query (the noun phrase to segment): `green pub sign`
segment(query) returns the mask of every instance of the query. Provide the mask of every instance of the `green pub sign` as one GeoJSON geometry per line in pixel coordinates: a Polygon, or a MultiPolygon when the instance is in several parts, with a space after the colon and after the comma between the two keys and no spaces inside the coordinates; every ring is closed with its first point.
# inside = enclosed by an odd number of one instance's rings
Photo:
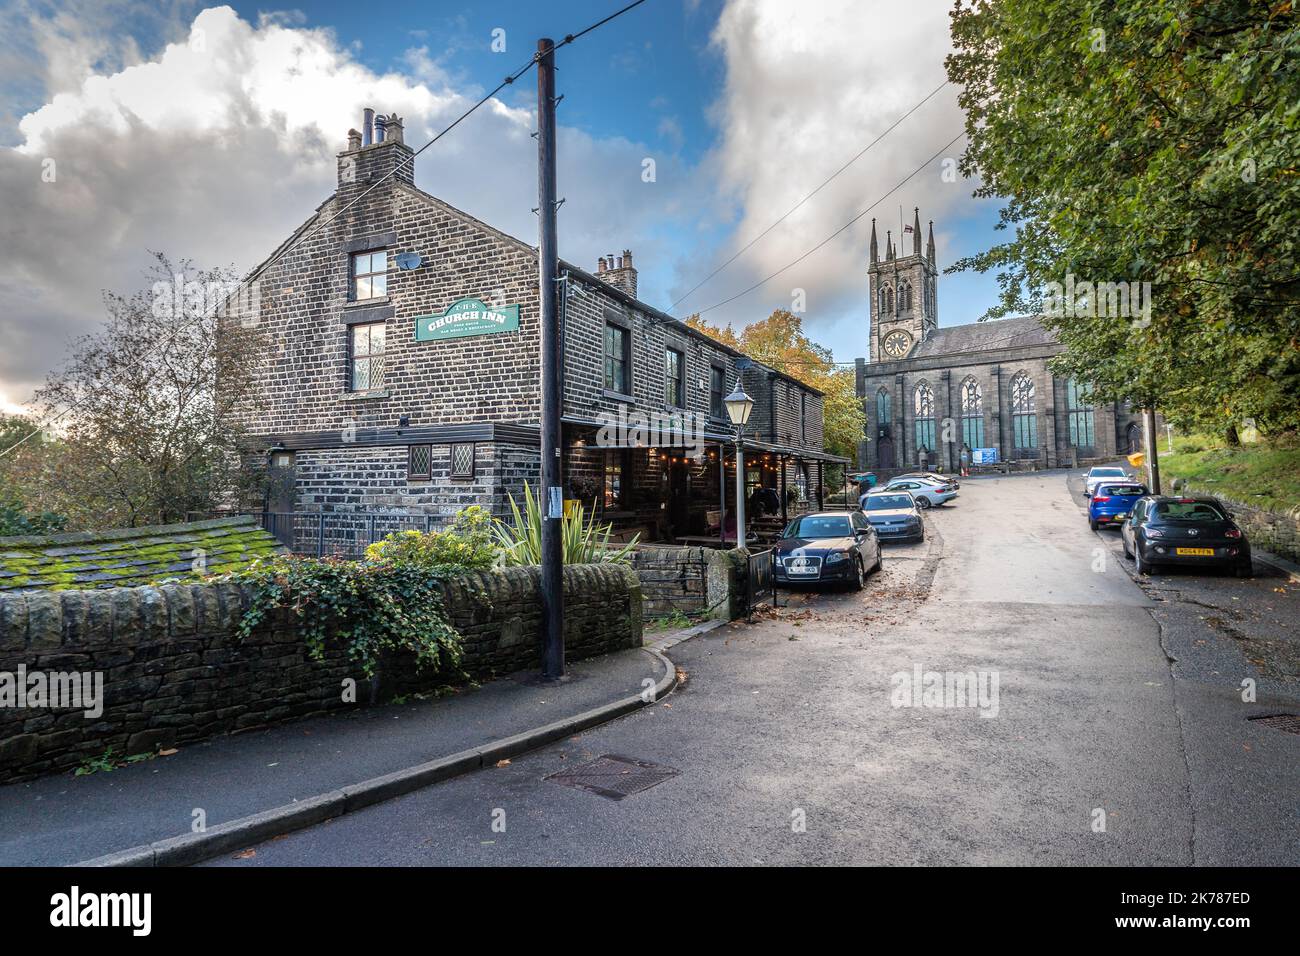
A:
{"type": "Polygon", "coordinates": [[[519,305],[495,307],[473,298],[465,298],[451,305],[442,315],[419,316],[415,320],[415,340],[420,341],[430,341],[514,331],[519,329],[519,305]]]}

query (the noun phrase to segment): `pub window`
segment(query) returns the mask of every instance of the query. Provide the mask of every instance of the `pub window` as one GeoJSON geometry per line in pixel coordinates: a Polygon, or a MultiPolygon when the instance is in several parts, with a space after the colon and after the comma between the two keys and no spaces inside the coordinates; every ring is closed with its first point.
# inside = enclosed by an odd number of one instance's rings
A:
{"type": "Polygon", "coordinates": [[[387,296],[386,280],[387,264],[387,250],[359,253],[351,255],[351,281],[350,298],[354,301],[358,301],[387,296]]]}
{"type": "Polygon", "coordinates": [[[408,452],[408,480],[428,479],[432,478],[432,445],[411,445],[408,452]]]}
{"type": "Polygon", "coordinates": [[[676,349],[668,348],[665,353],[665,403],[673,407],[684,407],[684,354],[676,349]]]}
{"type": "Polygon", "coordinates": [[[605,366],[604,373],[606,389],[622,394],[630,394],[629,370],[630,366],[630,335],[628,330],[618,325],[607,323],[605,329],[605,347],[604,352],[605,366]]]}
{"type": "Polygon", "coordinates": [[[715,366],[711,368],[710,387],[710,414],[717,419],[725,416],[725,369],[715,366]]]}
{"type": "Polygon", "coordinates": [[[603,477],[603,506],[606,511],[612,511],[621,510],[625,504],[624,467],[626,455],[623,451],[607,450],[605,454],[603,477]]]}
{"type": "Polygon", "coordinates": [[[355,325],[351,327],[351,365],[350,386],[352,391],[364,391],[382,388],[384,383],[384,358],[385,326],[382,322],[355,325]]]}
{"type": "Polygon", "coordinates": [[[452,443],[451,448],[451,461],[450,478],[471,479],[475,476],[475,466],[476,448],[475,443],[452,443]]]}

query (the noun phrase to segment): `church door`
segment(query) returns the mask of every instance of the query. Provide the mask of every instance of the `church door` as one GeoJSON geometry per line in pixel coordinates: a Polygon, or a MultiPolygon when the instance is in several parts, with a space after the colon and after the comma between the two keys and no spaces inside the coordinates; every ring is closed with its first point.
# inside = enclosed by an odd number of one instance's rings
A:
{"type": "Polygon", "coordinates": [[[1130,453],[1140,451],[1142,447],[1142,431],[1141,427],[1138,423],[1134,422],[1127,426],[1126,433],[1127,451],[1130,453]]]}
{"type": "Polygon", "coordinates": [[[889,438],[881,438],[878,443],[878,467],[883,469],[895,467],[895,458],[893,441],[889,438]]]}

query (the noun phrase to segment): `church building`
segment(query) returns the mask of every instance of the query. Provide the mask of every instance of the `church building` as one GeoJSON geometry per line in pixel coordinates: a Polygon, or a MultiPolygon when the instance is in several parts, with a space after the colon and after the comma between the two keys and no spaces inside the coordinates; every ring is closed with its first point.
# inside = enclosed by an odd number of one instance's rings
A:
{"type": "Polygon", "coordinates": [[[1055,468],[1107,461],[1141,447],[1140,419],[1123,405],[1090,402],[1085,384],[1052,374],[1047,362],[1064,349],[1036,315],[939,328],[936,251],[932,220],[923,252],[919,208],[896,249],[888,231],[882,258],[873,219],[868,272],[870,300],[868,357],[856,361],[857,394],[865,404],[866,424],[858,456],[860,467],[883,476],[919,468],[957,470],[965,462],[1007,463],[1014,468],[1055,468]]]}

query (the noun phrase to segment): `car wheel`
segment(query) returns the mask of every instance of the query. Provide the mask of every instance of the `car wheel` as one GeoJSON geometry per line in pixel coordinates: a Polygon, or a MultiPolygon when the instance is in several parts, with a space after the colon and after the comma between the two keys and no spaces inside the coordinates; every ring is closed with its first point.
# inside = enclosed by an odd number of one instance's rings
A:
{"type": "Polygon", "coordinates": [[[878,541],[876,548],[876,559],[871,571],[874,572],[878,572],[882,569],[883,563],[883,551],[878,541]]]}
{"type": "Polygon", "coordinates": [[[1124,536],[1121,530],[1121,542],[1125,559],[1132,559],[1133,555],[1128,545],[1127,540],[1124,536]]]}
{"type": "Polygon", "coordinates": [[[1236,577],[1246,579],[1253,577],[1253,565],[1244,565],[1242,566],[1238,566],[1235,570],[1236,577]]]}
{"type": "Polygon", "coordinates": [[[862,591],[865,586],[865,575],[862,561],[860,557],[855,557],[855,576],[853,582],[853,589],[856,591],[862,591]]]}
{"type": "Polygon", "coordinates": [[[1153,572],[1154,566],[1150,562],[1143,559],[1140,547],[1135,545],[1135,551],[1134,556],[1136,573],[1140,575],[1147,576],[1153,572]]]}
{"type": "Polygon", "coordinates": [[[928,498],[921,496],[923,497],[917,497],[915,502],[918,509],[923,510],[929,509],[932,505],[932,504],[928,498]]]}
{"type": "Polygon", "coordinates": [[[1091,530],[1095,531],[1099,530],[1100,526],[1099,522],[1091,519],[1089,523],[1091,530]]]}

